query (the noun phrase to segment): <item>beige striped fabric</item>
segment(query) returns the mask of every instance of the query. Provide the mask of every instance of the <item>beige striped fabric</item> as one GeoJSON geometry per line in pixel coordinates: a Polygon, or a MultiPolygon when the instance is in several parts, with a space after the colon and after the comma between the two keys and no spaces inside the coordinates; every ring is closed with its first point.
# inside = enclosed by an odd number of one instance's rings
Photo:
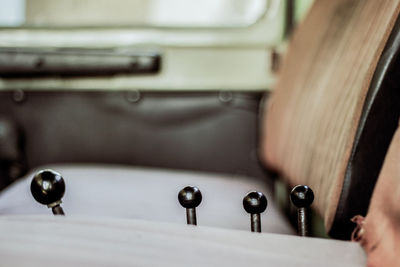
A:
{"type": "Polygon", "coordinates": [[[281,70],[274,92],[269,100],[265,115],[265,123],[262,130],[262,157],[268,166],[278,171],[291,185],[306,184],[312,187],[316,193],[314,207],[324,218],[328,232],[332,224],[340,195],[346,167],[365,98],[378,61],[398,15],[400,0],[316,0],[307,17],[295,32],[281,70]]]}

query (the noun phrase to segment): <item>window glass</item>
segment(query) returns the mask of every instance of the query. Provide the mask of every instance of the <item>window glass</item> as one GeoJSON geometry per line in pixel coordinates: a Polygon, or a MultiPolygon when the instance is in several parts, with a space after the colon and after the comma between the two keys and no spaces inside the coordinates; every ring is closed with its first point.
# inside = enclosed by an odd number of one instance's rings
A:
{"type": "Polygon", "coordinates": [[[13,26],[18,27],[82,27],[133,26],[176,27],[224,27],[245,26],[256,22],[268,9],[272,2],[281,0],[111,0],[0,0],[0,26],[7,27],[13,26]]]}

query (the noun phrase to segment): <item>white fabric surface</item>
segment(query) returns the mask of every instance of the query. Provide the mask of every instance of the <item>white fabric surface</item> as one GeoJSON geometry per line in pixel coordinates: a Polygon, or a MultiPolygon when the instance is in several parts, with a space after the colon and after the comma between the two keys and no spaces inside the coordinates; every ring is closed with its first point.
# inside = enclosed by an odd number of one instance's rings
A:
{"type": "Polygon", "coordinates": [[[272,266],[276,267],[299,266],[309,267],[314,266],[366,266],[366,257],[359,244],[342,241],[262,233],[251,233],[247,231],[230,230],[200,226],[196,227],[176,224],[123,219],[85,218],[73,216],[67,217],[35,216],[0,216],[0,266],[60,266],[186,266],[272,266]]]}
{"type": "MultiPolygon", "coordinates": [[[[177,199],[178,191],[189,184],[199,187],[203,196],[203,201],[197,209],[197,219],[198,225],[211,226],[234,229],[250,230],[250,216],[243,210],[242,199],[249,191],[254,190],[262,191],[269,201],[267,211],[262,214],[262,231],[286,234],[294,234],[293,230],[275,206],[271,198],[271,193],[264,183],[248,177],[230,177],[219,174],[203,174],[191,172],[144,169],[118,166],[90,165],[54,165],[42,167],[38,169],[50,168],[62,174],[66,183],[66,190],[62,206],[67,216],[78,215],[103,217],[132,218],[154,221],[172,222],[180,224],[186,224],[185,210],[180,205],[177,199]]],[[[45,214],[52,216],[51,211],[46,207],[35,202],[30,192],[30,184],[34,171],[8,188],[0,194],[0,215],[23,214],[45,214]]]]}

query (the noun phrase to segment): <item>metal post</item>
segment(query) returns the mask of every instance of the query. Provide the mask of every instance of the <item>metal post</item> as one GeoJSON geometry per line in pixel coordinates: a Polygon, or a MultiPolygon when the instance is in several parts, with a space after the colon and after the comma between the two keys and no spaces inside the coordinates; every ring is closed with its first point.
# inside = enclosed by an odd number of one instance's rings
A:
{"type": "Polygon", "coordinates": [[[251,222],[251,231],[254,232],[261,232],[261,218],[260,214],[251,214],[250,220],[251,222]]]}
{"type": "Polygon", "coordinates": [[[308,228],[307,217],[307,213],[306,208],[302,207],[303,208],[298,208],[298,234],[301,236],[308,236],[308,228]]]}
{"type": "Polygon", "coordinates": [[[196,209],[194,208],[187,208],[186,210],[187,220],[187,224],[192,225],[197,225],[196,213],[196,209]]]}
{"type": "Polygon", "coordinates": [[[55,205],[57,206],[52,207],[52,211],[54,215],[65,215],[63,210],[61,206],[59,205],[55,205]]]}

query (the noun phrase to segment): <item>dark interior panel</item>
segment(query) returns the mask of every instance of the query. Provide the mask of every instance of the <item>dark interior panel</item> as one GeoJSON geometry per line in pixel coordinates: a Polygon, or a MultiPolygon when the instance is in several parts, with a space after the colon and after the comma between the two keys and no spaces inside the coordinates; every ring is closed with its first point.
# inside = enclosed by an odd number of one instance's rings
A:
{"type": "MultiPolygon", "coordinates": [[[[21,169],[13,176],[19,176],[28,169],[50,163],[102,163],[119,164],[228,173],[234,175],[238,174],[264,178],[265,174],[258,160],[257,153],[257,137],[259,104],[263,94],[259,93],[205,92],[150,92],[128,91],[107,92],[97,91],[86,92],[70,91],[52,91],[40,92],[9,91],[0,93],[0,113],[3,129],[13,128],[21,136],[20,141],[13,141],[20,154],[2,160],[3,184],[15,178],[10,175],[11,163],[21,169]]],[[[9,142],[11,137],[3,136],[3,142],[9,142]]]]}

